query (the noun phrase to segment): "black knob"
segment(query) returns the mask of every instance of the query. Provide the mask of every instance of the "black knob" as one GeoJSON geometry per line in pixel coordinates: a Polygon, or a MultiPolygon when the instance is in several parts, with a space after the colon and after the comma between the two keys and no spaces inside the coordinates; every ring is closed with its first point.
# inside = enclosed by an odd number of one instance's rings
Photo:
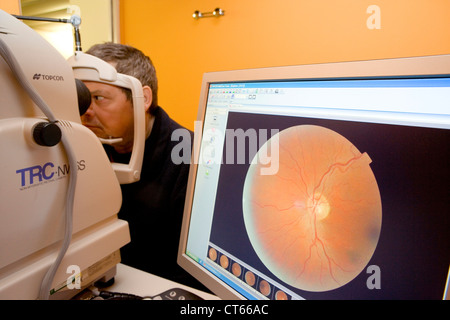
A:
{"type": "Polygon", "coordinates": [[[62,135],[60,127],[56,123],[48,122],[40,122],[34,126],[33,131],[33,137],[36,143],[42,146],[47,146],[51,147],[59,143],[61,139],[61,135],[62,135]]]}

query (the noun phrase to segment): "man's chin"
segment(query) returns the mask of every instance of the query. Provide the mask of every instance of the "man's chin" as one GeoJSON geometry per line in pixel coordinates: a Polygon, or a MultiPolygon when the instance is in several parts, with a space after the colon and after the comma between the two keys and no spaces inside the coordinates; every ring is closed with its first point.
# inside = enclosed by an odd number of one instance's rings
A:
{"type": "Polygon", "coordinates": [[[128,146],[120,145],[113,145],[114,148],[117,153],[123,154],[130,153],[132,150],[133,149],[128,146]]]}
{"type": "Polygon", "coordinates": [[[87,125],[83,125],[92,131],[98,138],[101,138],[105,139],[109,137],[99,128],[99,127],[87,125]]]}

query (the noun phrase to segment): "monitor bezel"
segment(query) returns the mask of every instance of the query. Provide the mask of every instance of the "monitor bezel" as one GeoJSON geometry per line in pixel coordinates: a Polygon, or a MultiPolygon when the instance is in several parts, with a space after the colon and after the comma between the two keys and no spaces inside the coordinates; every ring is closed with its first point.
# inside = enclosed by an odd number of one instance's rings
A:
{"type": "MultiPolygon", "coordinates": [[[[377,78],[430,77],[450,75],[450,55],[433,55],[429,56],[368,60],[324,63],[250,69],[209,72],[204,73],[201,87],[197,118],[197,123],[204,124],[209,89],[211,84],[237,82],[311,80],[364,79],[377,78]]],[[[198,156],[203,128],[196,128],[196,134],[194,139],[186,197],[177,260],[178,264],[220,298],[225,299],[246,299],[246,298],[220,281],[210,272],[201,266],[190,257],[186,253],[194,191],[198,162],[194,157],[198,156]]],[[[444,292],[443,300],[449,298],[448,292],[444,292]]]]}

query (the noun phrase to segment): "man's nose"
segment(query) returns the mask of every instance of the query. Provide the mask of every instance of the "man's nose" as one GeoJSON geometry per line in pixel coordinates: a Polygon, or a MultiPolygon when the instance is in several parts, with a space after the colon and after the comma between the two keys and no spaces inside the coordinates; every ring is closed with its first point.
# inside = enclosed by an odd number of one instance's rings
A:
{"type": "Polygon", "coordinates": [[[82,120],[84,118],[90,118],[94,117],[95,114],[94,109],[94,105],[92,102],[83,114],[81,116],[82,120]]]}

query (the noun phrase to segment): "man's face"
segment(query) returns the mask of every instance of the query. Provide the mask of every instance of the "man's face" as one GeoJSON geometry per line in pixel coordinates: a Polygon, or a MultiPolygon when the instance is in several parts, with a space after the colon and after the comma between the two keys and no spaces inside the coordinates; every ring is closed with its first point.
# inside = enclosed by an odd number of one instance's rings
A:
{"type": "Polygon", "coordinates": [[[122,142],[114,145],[116,151],[123,153],[127,152],[131,152],[134,134],[133,118],[134,114],[133,109],[132,102],[127,99],[125,94],[121,88],[111,85],[95,82],[86,81],[85,84],[91,93],[92,102],[89,108],[81,118],[82,124],[89,128],[100,138],[123,138],[122,142]]]}

